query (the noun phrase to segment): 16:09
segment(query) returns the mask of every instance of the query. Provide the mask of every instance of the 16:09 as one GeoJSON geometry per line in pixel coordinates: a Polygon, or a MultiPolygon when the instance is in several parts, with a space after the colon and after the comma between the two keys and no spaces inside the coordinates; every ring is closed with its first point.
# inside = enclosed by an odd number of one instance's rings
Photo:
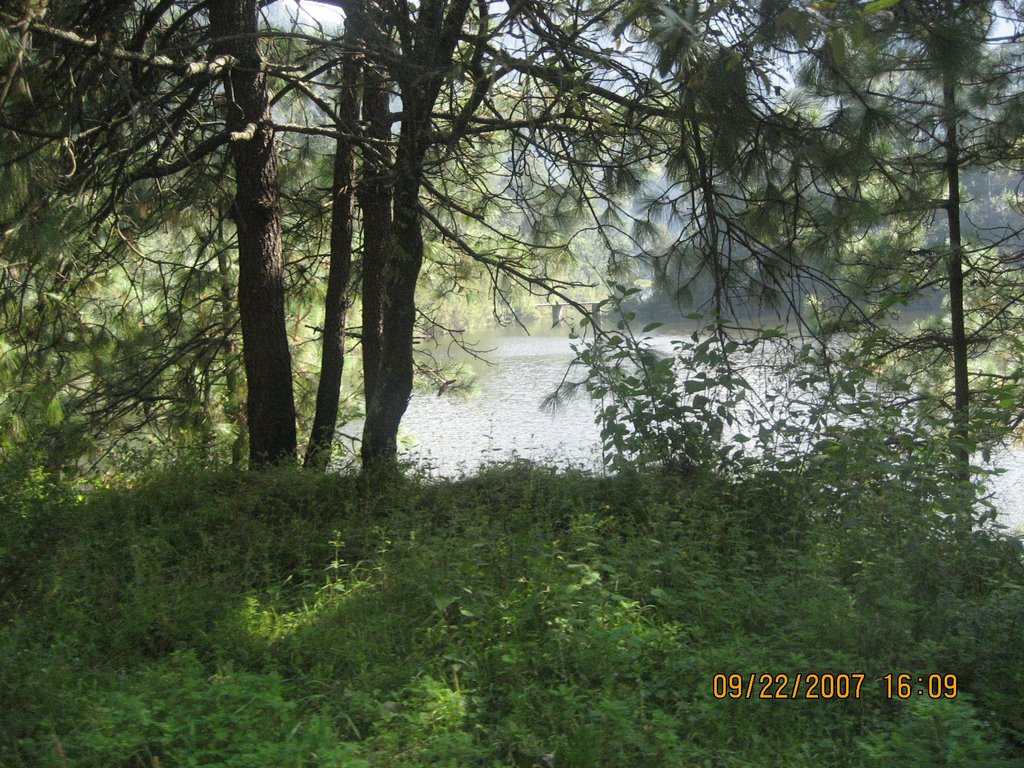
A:
{"type": "Polygon", "coordinates": [[[886,698],[908,699],[916,696],[922,697],[926,696],[931,699],[954,699],[957,695],[957,676],[953,674],[932,674],[925,676],[916,676],[906,673],[895,675],[890,673],[883,677],[886,687],[886,698]]]}

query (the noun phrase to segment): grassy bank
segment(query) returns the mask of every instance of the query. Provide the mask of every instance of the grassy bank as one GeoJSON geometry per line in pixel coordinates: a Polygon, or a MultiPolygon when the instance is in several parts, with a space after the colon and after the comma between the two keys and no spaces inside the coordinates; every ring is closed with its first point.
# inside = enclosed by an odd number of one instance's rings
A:
{"type": "Polygon", "coordinates": [[[513,465],[454,482],[401,481],[382,491],[352,477],[317,477],[292,470],[257,476],[183,468],[81,495],[13,466],[5,470],[0,531],[0,766],[24,766],[530,766],[549,753],[558,768],[649,766],[1013,766],[1024,744],[1021,692],[1024,688],[1024,572],[1019,546],[955,523],[915,490],[883,492],[866,482],[851,496],[798,473],[753,471],[743,478],[592,477],[513,465]],[[714,675],[799,673],[865,674],[859,698],[774,700],[714,698],[714,675]],[[957,674],[956,699],[887,699],[882,676],[899,672],[957,674]]]}

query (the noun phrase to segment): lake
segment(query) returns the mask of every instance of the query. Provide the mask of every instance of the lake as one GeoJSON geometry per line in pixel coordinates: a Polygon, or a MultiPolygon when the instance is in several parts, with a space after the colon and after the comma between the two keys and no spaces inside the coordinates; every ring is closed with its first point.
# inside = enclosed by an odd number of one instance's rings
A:
{"type": "MultiPolygon", "coordinates": [[[[528,334],[521,328],[494,328],[466,334],[466,339],[486,360],[476,359],[457,347],[426,341],[420,344],[440,360],[455,360],[470,369],[474,383],[468,391],[415,391],[401,427],[401,453],[436,476],[454,476],[475,471],[487,463],[519,457],[552,466],[581,467],[597,471],[602,467],[599,429],[595,422],[596,405],[583,393],[554,410],[541,408],[545,398],[559,386],[574,355],[567,326],[552,329],[549,322],[530,325],[528,334]]],[[[1024,450],[1018,447],[1002,450],[994,460],[1007,471],[990,482],[1000,509],[999,522],[1011,528],[1024,528],[1024,450]]],[[[654,348],[670,353],[672,340],[690,335],[695,325],[665,326],[650,334],[654,348]]],[[[342,428],[345,433],[357,435],[362,425],[353,423],[342,428]]],[[[580,376],[583,372],[575,369],[570,375],[580,376]]]]}

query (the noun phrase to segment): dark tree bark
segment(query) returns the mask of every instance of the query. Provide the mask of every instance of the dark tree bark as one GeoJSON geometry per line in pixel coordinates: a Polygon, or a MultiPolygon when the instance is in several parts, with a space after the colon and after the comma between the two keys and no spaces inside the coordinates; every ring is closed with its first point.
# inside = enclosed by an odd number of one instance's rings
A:
{"type": "Polygon", "coordinates": [[[325,308],[321,367],[314,418],[305,458],[305,466],[325,469],[329,459],[338,416],[344,360],[345,326],[350,297],[353,228],[352,215],[354,157],[353,138],[349,131],[357,121],[359,63],[351,51],[345,59],[338,107],[341,118],[353,124],[341,129],[336,140],[332,194],[330,258],[325,308]]]}
{"type": "Polygon", "coordinates": [[[968,364],[969,358],[965,327],[964,296],[963,247],[961,230],[960,153],[955,97],[956,87],[950,76],[946,75],[943,87],[943,96],[945,139],[945,167],[948,195],[945,205],[949,235],[948,276],[949,286],[954,384],[953,435],[954,439],[953,454],[959,466],[958,475],[965,480],[969,478],[969,449],[970,393],[968,364]]]}
{"type": "Polygon", "coordinates": [[[393,234],[388,250],[384,281],[385,298],[382,303],[379,363],[374,378],[372,395],[368,397],[362,444],[362,457],[364,468],[393,462],[397,454],[397,432],[412,392],[413,380],[413,340],[416,315],[415,290],[423,259],[423,243],[419,207],[420,176],[419,167],[422,157],[418,158],[408,146],[404,124],[396,162],[393,234]]]}
{"type": "Polygon", "coordinates": [[[238,236],[239,282],[238,300],[242,331],[243,354],[247,383],[247,416],[250,466],[293,460],[296,452],[296,430],[290,354],[285,321],[279,187],[274,130],[271,122],[266,78],[259,49],[258,0],[212,0],[209,4],[210,26],[216,52],[235,58],[223,79],[226,95],[226,126],[231,135],[231,151],[236,173],[234,215],[238,236]]]}
{"type": "MultiPolygon", "coordinates": [[[[423,260],[424,250],[419,197],[423,179],[423,162],[430,143],[431,113],[450,65],[471,5],[470,0],[423,0],[415,21],[409,16],[398,21],[402,65],[393,67],[390,73],[398,87],[402,102],[401,126],[394,164],[393,223],[381,271],[383,292],[380,310],[380,337],[379,360],[367,378],[366,416],[361,453],[365,470],[393,463],[397,453],[397,431],[412,392],[413,374],[413,336],[416,316],[415,290],[423,260]]],[[[379,44],[380,35],[372,37],[367,32],[363,38],[367,43],[379,44]]],[[[362,11],[350,3],[346,10],[358,15],[362,11]]],[[[364,263],[364,288],[367,273],[364,263]]]]}
{"type": "MultiPolygon", "coordinates": [[[[382,364],[382,331],[386,274],[390,241],[392,236],[392,173],[390,153],[387,143],[390,138],[390,125],[389,92],[378,72],[371,68],[366,71],[364,83],[364,118],[368,124],[368,142],[364,151],[361,178],[357,191],[363,221],[362,288],[362,340],[365,398],[368,422],[377,396],[382,364]]],[[[362,455],[365,464],[368,453],[364,428],[362,455]]]]}

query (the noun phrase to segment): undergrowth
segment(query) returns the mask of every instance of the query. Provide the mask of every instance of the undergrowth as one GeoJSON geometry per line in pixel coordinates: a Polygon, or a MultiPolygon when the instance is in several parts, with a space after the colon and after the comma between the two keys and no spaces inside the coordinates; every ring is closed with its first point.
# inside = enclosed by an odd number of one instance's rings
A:
{"type": "Polygon", "coordinates": [[[1024,688],[1024,573],[1019,545],[992,533],[950,524],[933,501],[873,492],[870,483],[851,496],[797,472],[756,470],[739,477],[591,476],[519,464],[455,481],[400,480],[384,488],[352,476],[317,476],[297,471],[248,474],[181,467],[78,495],[27,465],[4,468],[0,498],[0,764],[11,768],[225,766],[532,766],[551,754],[556,768],[695,766],[1009,766],[1024,746],[1020,693],[1024,688]],[[715,699],[715,674],[864,673],[860,698],[823,700],[715,699]],[[897,673],[958,675],[956,699],[887,699],[882,677],[897,673]]]}

